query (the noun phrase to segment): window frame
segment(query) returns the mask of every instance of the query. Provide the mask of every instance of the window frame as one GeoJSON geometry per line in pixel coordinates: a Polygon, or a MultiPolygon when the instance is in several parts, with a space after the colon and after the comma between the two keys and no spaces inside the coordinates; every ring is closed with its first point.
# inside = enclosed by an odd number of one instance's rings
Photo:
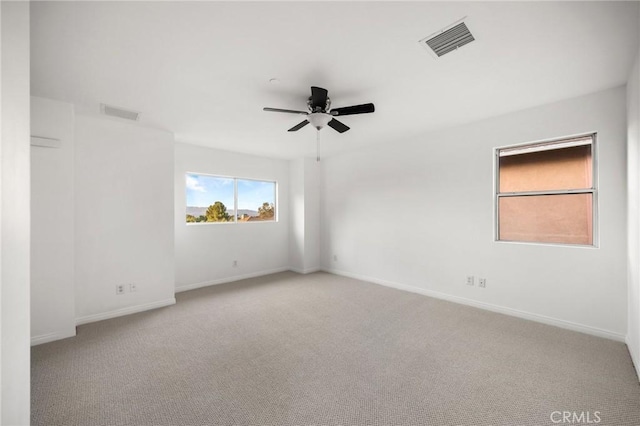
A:
{"type": "Polygon", "coordinates": [[[249,178],[224,175],[218,175],[207,173],[185,171],[184,173],[185,179],[185,216],[186,214],[186,209],[188,206],[186,200],[186,180],[188,175],[192,175],[205,176],[214,178],[229,179],[233,179],[234,205],[234,213],[232,221],[224,222],[182,222],[187,226],[216,225],[229,225],[241,223],[275,223],[279,222],[279,199],[278,192],[279,185],[277,180],[272,180],[253,178],[249,178]],[[247,221],[240,222],[237,217],[238,195],[238,180],[247,180],[252,181],[274,183],[274,200],[275,214],[273,220],[247,221]]]}
{"type": "Polygon", "coordinates": [[[499,147],[494,148],[494,242],[498,243],[539,245],[584,248],[599,248],[599,226],[598,217],[599,207],[598,190],[599,186],[598,173],[598,154],[597,131],[548,139],[499,147]],[[500,226],[499,207],[500,199],[504,197],[531,196],[558,195],[569,195],[573,194],[592,194],[592,244],[578,244],[547,242],[523,241],[500,240],[500,226]],[[500,151],[523,148],[566,142],[575,139],[582,139],[591,137],[591,166],[592,177],[591,188],[560,190],[522,191],[500,193],[500,151]]]}

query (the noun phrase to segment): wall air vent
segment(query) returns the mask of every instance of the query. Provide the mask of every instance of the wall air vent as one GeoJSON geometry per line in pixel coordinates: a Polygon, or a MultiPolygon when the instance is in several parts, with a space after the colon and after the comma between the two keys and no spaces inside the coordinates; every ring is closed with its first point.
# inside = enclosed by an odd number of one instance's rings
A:
{"type": "Polygon", "coordinates": [[[460,22],[459,22],[450,27],[441,30],[419,41],[423,45],[438,57],[440,57],[457,49],[475,40],[475,39],[469,30],[465,22],[460,22]]]}
{"type": "Polygon", "coordinates": [[[61,148],[61,140],[59,139],[48,137],[31,135],[31,146],[43,147],[50,148],[61,148]]]}
{"type": "Polygon", "coordinates": [[[133,121],[138,121],[140,113],[133,111],[126,110],[121,108],[108,105],[104,104],[101,104],[101,111],[103,114],[133,121]]]}

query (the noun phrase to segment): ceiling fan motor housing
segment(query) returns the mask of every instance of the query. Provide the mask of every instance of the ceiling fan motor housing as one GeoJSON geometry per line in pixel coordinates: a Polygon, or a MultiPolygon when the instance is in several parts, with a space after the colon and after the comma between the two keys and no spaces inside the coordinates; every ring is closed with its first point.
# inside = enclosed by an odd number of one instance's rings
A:
{"type": "Polygon", "coordinates": [[[331,105],[331,101],[329,97],[326,98],[326,103],[324,106],[316,105],[314,110],[313,100],[310,96],[307,103],[308,107],[311,112],[311,113],[318,112],[325,112],[329,111],[331,105]]]}

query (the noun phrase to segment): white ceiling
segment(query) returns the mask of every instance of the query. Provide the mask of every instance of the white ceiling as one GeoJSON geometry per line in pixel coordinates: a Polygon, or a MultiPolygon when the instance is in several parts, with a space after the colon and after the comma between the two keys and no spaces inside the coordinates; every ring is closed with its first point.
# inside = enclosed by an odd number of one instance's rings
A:
{"type": "Polygon", "coordinates": [[[81,110],[98,111],[101,102],[142,112],[142,123],[174,131],[177,140],[222,149],[282,158],[315,154],[315,130],[310,125],[292,134],[286,130],[301,121],[301,116],[263,112],[263,106],[305,110],[311,84],[327,88],[334,107],[374,102],[376,113],[341,118],[352,130],[341,135],[329,128],[321,131],[322,154],[327,155],[369,144],[390,143],[432,130],[572,97],[624,84],[638,50],[638,2],[406,2],[186,2],[31,2],[32,94],[72,102],[81,110]],[[464,17],[477,41],[437,60],[417,41],[464,17]]]}

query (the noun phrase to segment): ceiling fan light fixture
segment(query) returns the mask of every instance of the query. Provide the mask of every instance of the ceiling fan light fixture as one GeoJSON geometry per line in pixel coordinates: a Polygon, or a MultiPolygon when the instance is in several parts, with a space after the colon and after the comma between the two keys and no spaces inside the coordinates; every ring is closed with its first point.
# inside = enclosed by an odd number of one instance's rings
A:
{"type": "Polygon", "coordinates": [[[333,116],[327,113],[312,113],[307,116],[307,120],[318,130],[320,130],[328,124],[333,118],[333,116]]]}

